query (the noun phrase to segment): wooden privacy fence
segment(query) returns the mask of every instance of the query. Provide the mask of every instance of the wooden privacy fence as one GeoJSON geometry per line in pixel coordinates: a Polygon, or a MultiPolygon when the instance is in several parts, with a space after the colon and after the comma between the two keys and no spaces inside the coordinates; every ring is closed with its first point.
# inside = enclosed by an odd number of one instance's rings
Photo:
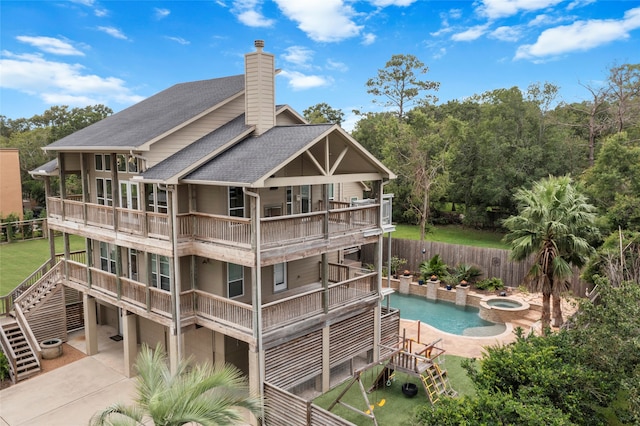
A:
{"type": "MultiPolygon", "coordinates": [[[[515,287],[525,283],[525,278],[533,262],[532,258],[522,262],[516,262],[509,259],[509,250],[490,248],[486,248],[427,241],[421,242],[416,240],[396,239],[391,237],[391,255],[406,259],[408,263],[402,268],[419,273],[421,262],[429,260],[432,256],[439,254],[445,263],[451,268],[462,263],[478,266],[483,272],[482,278],[499,277],[506,286],[515,287]]],[[[586,296],[587,283],[580,279],[580,271],[574,268],[574,275],[569,279],[570,284],[569,288],[574,295],[581,296],[586,296]]],[[[362,264],[373,264],[374,254],[374,245],[362,246],[362,264]]],[[[388,253],[388,238],[384,237],[383,246],[383,259],[386,266],[388,253]]]]}

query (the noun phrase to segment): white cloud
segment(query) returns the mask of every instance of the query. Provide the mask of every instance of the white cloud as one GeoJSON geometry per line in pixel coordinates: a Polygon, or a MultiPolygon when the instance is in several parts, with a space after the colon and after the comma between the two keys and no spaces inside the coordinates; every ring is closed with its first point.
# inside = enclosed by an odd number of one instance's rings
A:
{"type": "Polygon", "coordinates": [[[336,70],[342,72],[347,72],[349,69],[347,65],[341,62],[337,62],[330,59],[328,59],[327,62],[326,68],[332,70],[336,70]]]}
{"type": "Polygon", "coordinates": [[[375,34],[370,33],[366,33],[362,35],[363,39],[362,40],[362,44],[366,46],[374,43],[376,39],[377,38],[375,34]]]}
{"type": "Polygon", "coordinates": [[[300,46],[292,46],[285,49],[286,53],[282,55],[282,58],[288,62],[292,63],[296,65],[304,67],[308,67],[310,62],[313,57],[314,52],[307,48],[300,46]]]}
{"type": "Polygon", "coordinates": [[[446,48],[442,47],[440,48],[431,56],[435,59],[439,59],[445,56],[447,52],[446,48]]]}
{"type": "Polygon", "coordinates": [[[535,43],[520,46],[516,52],[515,59],[541,58],[555,56],[574,51],[584,51],[615,41],[629,38],[629,31],[640,28],[640,7],[626,11],[623,20],[595,20],[577,21],[570,25],[555,27],[542,32],[535,43]]]}
{"type": "Polygon", "coordinates": [[[597,0],[576,0],[567,5],[567,10],[573,10],[573,9],[585,6],[595,2],[597,0]]]}
{"type": "Polygon", "coordinates": [[[109,12],[107,9],[95,9],[94,12],[95,16],[100,17],[104,17],[108,16],[109,12]]]}
{"type": "Polygon", "coordinates": [[[307,34],[308,37],[315,41],[322,42],[336,42],[359,35],[363,27],[356,24],[351,18],[356,14],[352,7],[346,4],[341,0],[275,0],[283,14],[292,20],[298,23],[298,28],[307,34]]]}
{"type": "Polygon", "coordinates": [[[94,0],[71,0],[71,2],[81,4],[87,6],[93,6],[95,2],[94,0]]]}
{"type": "Polygon", "coordinates": [[[417,0],[372,0],[371,3],[375,6],[379,7],[398,6],[404,7],[405,6],[409,6],[417,0]]]}
{"type": "Polygon", "coordinates": [[[529,27],[548,26],[557,24],[561,22],[571,21],[575,19],[575,17],[565,15],[561,16],[551,16],[547,14],[539,14],[527,24],[529,27]]]}
{"type": "Polygon", "coordinates": [[[521,30],[517,27],[501,26],[492,31],[489,35],[489,37],[497,39],[503,41],[514,42],[519,40],[521,36],[521,30]]]}
{"type": "Polygon", "coordinates": [[[20,41],[31,45],[45,52],[60,55],[69,55],[84,56],[84,53],[74,47],[66,41],[55,38],[42,36],[17,36],[16,39],[20,41]]]}
{"type": "Polygon", "coordinates": [[[96,75],[87,73],[83,65],[46,60],[39,54],[14,54],[4,50],[0,62],[0,85],[4,88],[12,89],[38,97],[49,104],[63,104],[75,106],[83,106],[100,103],[107,105],[111,103],[130,104],[141,101],[143,97],[132,93],[123,80],[113,77],[104,78],[96,75]]]}
{"type": "Polygon", "coordinates": [[[458,19],[461,18],[462,14],[462,10],[460,9],[451,9],[448,13],[450,18],[454,19],[458,19]]]}
{"type": "Polygon", "coordinates": [[[181,37],[179,37],[165,36],[165,38],[169,40],[174,41],[182,45],[189,45],[190,43],[191,42],[181,37]]]}
{"type": "Polygon", "coordinates": [[[170,15],[171,11],[169,9],[161,8],[154,8],[155,16],[156,19],[162,19],[170,15]]]}
{"type": "Polygon", "coordinates": [[[289,71],[283,70],[279,75],[287,79],[289,87],[295,90],[304,90],[313,88],[326,86],[331,84],[332,80],[330,78],[321,76],[313,75],[306,75],[302,73],[295,71],[289,71]]]}
{"type": "MultiPolygon", "coordinates": [[[[270,27],[274,25],[275,21],[267,18],[262,14],[261,7],[262,1],[258,0],[235,0],[233,4],[231,11],[238,19],[242,24],[252,27],[270,27]]],[[[226,7],[224,4],[217,3],[220,5],[226,7]]]]}
{"type": "Polygon", "coordinates": [[[114,27],[98,26],[97,29],[115,38],[126,40],[128,40],[127,36],[118,29],[114,27]]]}
{"type": "Polygon", "coordinates": [[[517,14],[521,11],[527,12],[539,10],[554,6],[563,1],[564,0],[482,0],[481,4],[477,9],[478,13],[491,19],[513,16],[517,14]]]}
{"type": "Polygon", "coordinates": [[[463,32],[457,33],[451,36],[451,39],[455,41],[472,41],[477,39],[484,35],[487,30],[488,26],[486,25],[478,25],[473,27],[472,27],[463,32]]]}

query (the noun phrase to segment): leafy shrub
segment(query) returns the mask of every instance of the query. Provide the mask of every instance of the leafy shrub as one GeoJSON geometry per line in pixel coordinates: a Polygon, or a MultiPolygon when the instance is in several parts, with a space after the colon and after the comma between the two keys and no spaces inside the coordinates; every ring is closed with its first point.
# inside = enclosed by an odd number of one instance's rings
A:
{"type": "Polygon", "coordinates": [[[492,277],[493,278],[488,278],[480,281],[475,284],[476,288],[480,290],[486,290],[490,291],[501,290],[505,287],[503,282],[500,278],[492,277]]]}
{"type": "Polygon", "coordinates": [[[451,275],[456,283],[459,283],[463,280],[467,281],[470,284],[474,283],[482,274],[482,272],[480,268],[476,266],[462,263],[457,265],[451,275]]]}
{"type": "Polygon", "coordinates": [[[396,257],[398,256],[393,256],[391,259],[391,266],[390,264],[391,269],[391,273],[392,275],[396,275],[397,274],[399,269],[407,263],[407,259],[396,257]]]}
{"type": "Polygon", "coordinates": [[[446,279],[449,275],[448,267],[441,258],[439,254],[435,254],[429,261],[425,261],[421,263],[420,267],[420,271],[422,275],[423,279],[428,280],[433,274],[441,279],[446,279]]]}
{"type": "Polygon", "coordinates": [[[0,381],[2,381],[9,378],[9,364],[7,359],[4,353],[0,351],[0,381]]]}

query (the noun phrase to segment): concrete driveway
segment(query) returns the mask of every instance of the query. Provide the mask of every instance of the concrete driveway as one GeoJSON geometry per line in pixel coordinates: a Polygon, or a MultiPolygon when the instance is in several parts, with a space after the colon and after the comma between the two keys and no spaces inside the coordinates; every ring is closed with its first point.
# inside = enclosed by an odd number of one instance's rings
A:
{"type": "Polygon", "coordinates": [[[92,357],[87,357],[70,364],[27,380],[0,391],[0,425],[16,426],[27,425],[40,426],[64,426],[87,425],[92,415],[115,402],[132,403],[135,396],[135,379],[128,379],[120,373],[92,357]]]}

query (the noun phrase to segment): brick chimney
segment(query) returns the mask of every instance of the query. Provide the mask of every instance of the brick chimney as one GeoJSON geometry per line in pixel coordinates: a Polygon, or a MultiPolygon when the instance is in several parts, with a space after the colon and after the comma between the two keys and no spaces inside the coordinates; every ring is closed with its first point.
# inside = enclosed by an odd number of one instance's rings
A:
{"type": "Polygon", "coordinates": [[[261,134],[275,126],[275,58],[273,54],[263,52],[264,40],[256,40],[254,43],[257,51],[245,54],[245,119],[247,124],[256,126],[256,134],[261,134]]]}

